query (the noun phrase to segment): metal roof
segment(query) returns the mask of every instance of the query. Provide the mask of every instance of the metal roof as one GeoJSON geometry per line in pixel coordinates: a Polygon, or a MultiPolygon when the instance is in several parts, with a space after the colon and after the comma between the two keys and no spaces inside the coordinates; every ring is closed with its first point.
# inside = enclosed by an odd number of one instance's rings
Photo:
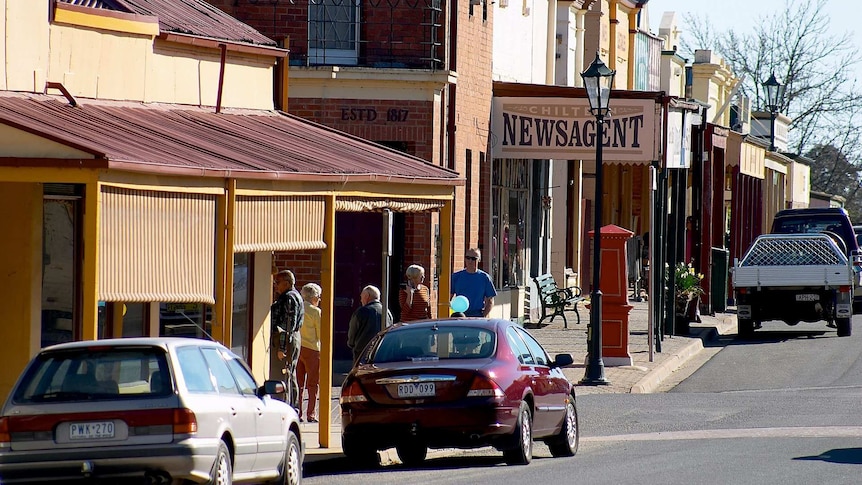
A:
{"type": "MultiPolygon", "coordinates": [[[[452,185],[463,185],[458,173],[403,153],[283,112],[260,110],[224,110],[218,114],[211,108],[176,105],[78,99],[78,106],[72,106],[64,98],[40,94],[0,92],[0,123],[14,127],[94,155],[96,160],[81,160],[80,165],[144,172],[221,177],[283,179],[287,180],[352,181],[367,180],[452,185]]],[[[19,159],[0,159],[0,165],[22,166],[19,159]]],[[[56,160],[57,166],[69,166],[67,162],[56,160]]],[[[39,164],[53,164],[52,160],[41,160],[39,164]]],[[[3,145],[0,140],[0,158],[3,145]]]]}
{"type": "Polygon", "coordinates": [[[253,28],[217,8],[202,0],[58,0],[59,2],[72,5],[158,17],[160,32],[190,35],[209,38],[274,47],[276,43],[253,28]]]}

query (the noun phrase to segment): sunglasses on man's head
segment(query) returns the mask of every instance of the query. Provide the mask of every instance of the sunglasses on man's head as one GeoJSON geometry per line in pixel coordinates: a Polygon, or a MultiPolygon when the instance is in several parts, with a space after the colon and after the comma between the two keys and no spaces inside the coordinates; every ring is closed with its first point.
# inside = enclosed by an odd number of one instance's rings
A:
{"type": "Polygon", "coordinates": [[[478,261],[479,258],[475,256],[465,256],[465,259],[472,261],[478,261]]]}

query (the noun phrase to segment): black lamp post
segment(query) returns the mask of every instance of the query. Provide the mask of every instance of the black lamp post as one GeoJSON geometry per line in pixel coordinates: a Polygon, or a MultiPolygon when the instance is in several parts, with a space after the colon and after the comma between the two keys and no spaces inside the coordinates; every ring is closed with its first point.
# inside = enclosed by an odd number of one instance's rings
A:
{"type": "Polygon", "coordinates": [[[584,377],[579,383],[586,385],[602,385],[609,384],[604,375],[604,365],[602,359],[602,294],[600,289],[601,257],[600,229],[602,225],[603,174],[602,157],[604,130],[604,118],[608,114],[610,93],[615,73],[604,64],[597,53],[596,58],[587,70],[581,73],[592,113],[596,118],[596,159],[594,232],[593,241],[593,272],[590,302],[590,319],[588,337],[588,360],[584,377]]]}
{"type": "Polygon", "coordinates": [[[774,133],[776,116],[780,108],[780,103],[784,96],[785,86],[778,82],[773,72],[767,81],[762,84],[766,90],[766,107],[769,111],[771,116],[770,135],[770,151],[775,151],[775,137],[774,133]]]}

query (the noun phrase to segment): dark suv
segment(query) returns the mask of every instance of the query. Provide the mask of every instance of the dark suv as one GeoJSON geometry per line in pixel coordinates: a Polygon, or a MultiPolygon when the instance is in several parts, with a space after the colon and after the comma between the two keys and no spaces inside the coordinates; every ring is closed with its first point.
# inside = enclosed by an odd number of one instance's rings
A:
{"type": "Polygon", "coordinates": [[[818,208],[790,209],[779,211],[773,221],[771,234],[824,233],[830,235],[836,243],[844,252],[848,259],[853,263],[855,276],[854,298],[853,309],[854,313],[862,313],[862,282],[860,278],[862,274],[862,255],[851,220],[847,211],[843,208],[831,208],[818,208]]]}

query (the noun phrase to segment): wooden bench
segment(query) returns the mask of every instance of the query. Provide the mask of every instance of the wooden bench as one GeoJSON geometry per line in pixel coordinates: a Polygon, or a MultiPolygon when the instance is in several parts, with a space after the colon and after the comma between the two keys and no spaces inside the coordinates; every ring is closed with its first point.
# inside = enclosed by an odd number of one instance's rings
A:
{"type": "Polygon", "coordinates": [[[544,274],[533,278],[539,293],[542,312],[542,316],[537,325],[541,325],[542,321],[549,317],[553,320],[557,315],[562,316],[564,323],[564,328],[567,328],[567,321],[564,312],[570,305],[575,312],[577,317],[577,324],[580,324],[580,316],[576,305],[585,298],[581,296],[581,291],[579,287],[575,286],[566,288],[559,288],[551,274],[544,274]]]}

